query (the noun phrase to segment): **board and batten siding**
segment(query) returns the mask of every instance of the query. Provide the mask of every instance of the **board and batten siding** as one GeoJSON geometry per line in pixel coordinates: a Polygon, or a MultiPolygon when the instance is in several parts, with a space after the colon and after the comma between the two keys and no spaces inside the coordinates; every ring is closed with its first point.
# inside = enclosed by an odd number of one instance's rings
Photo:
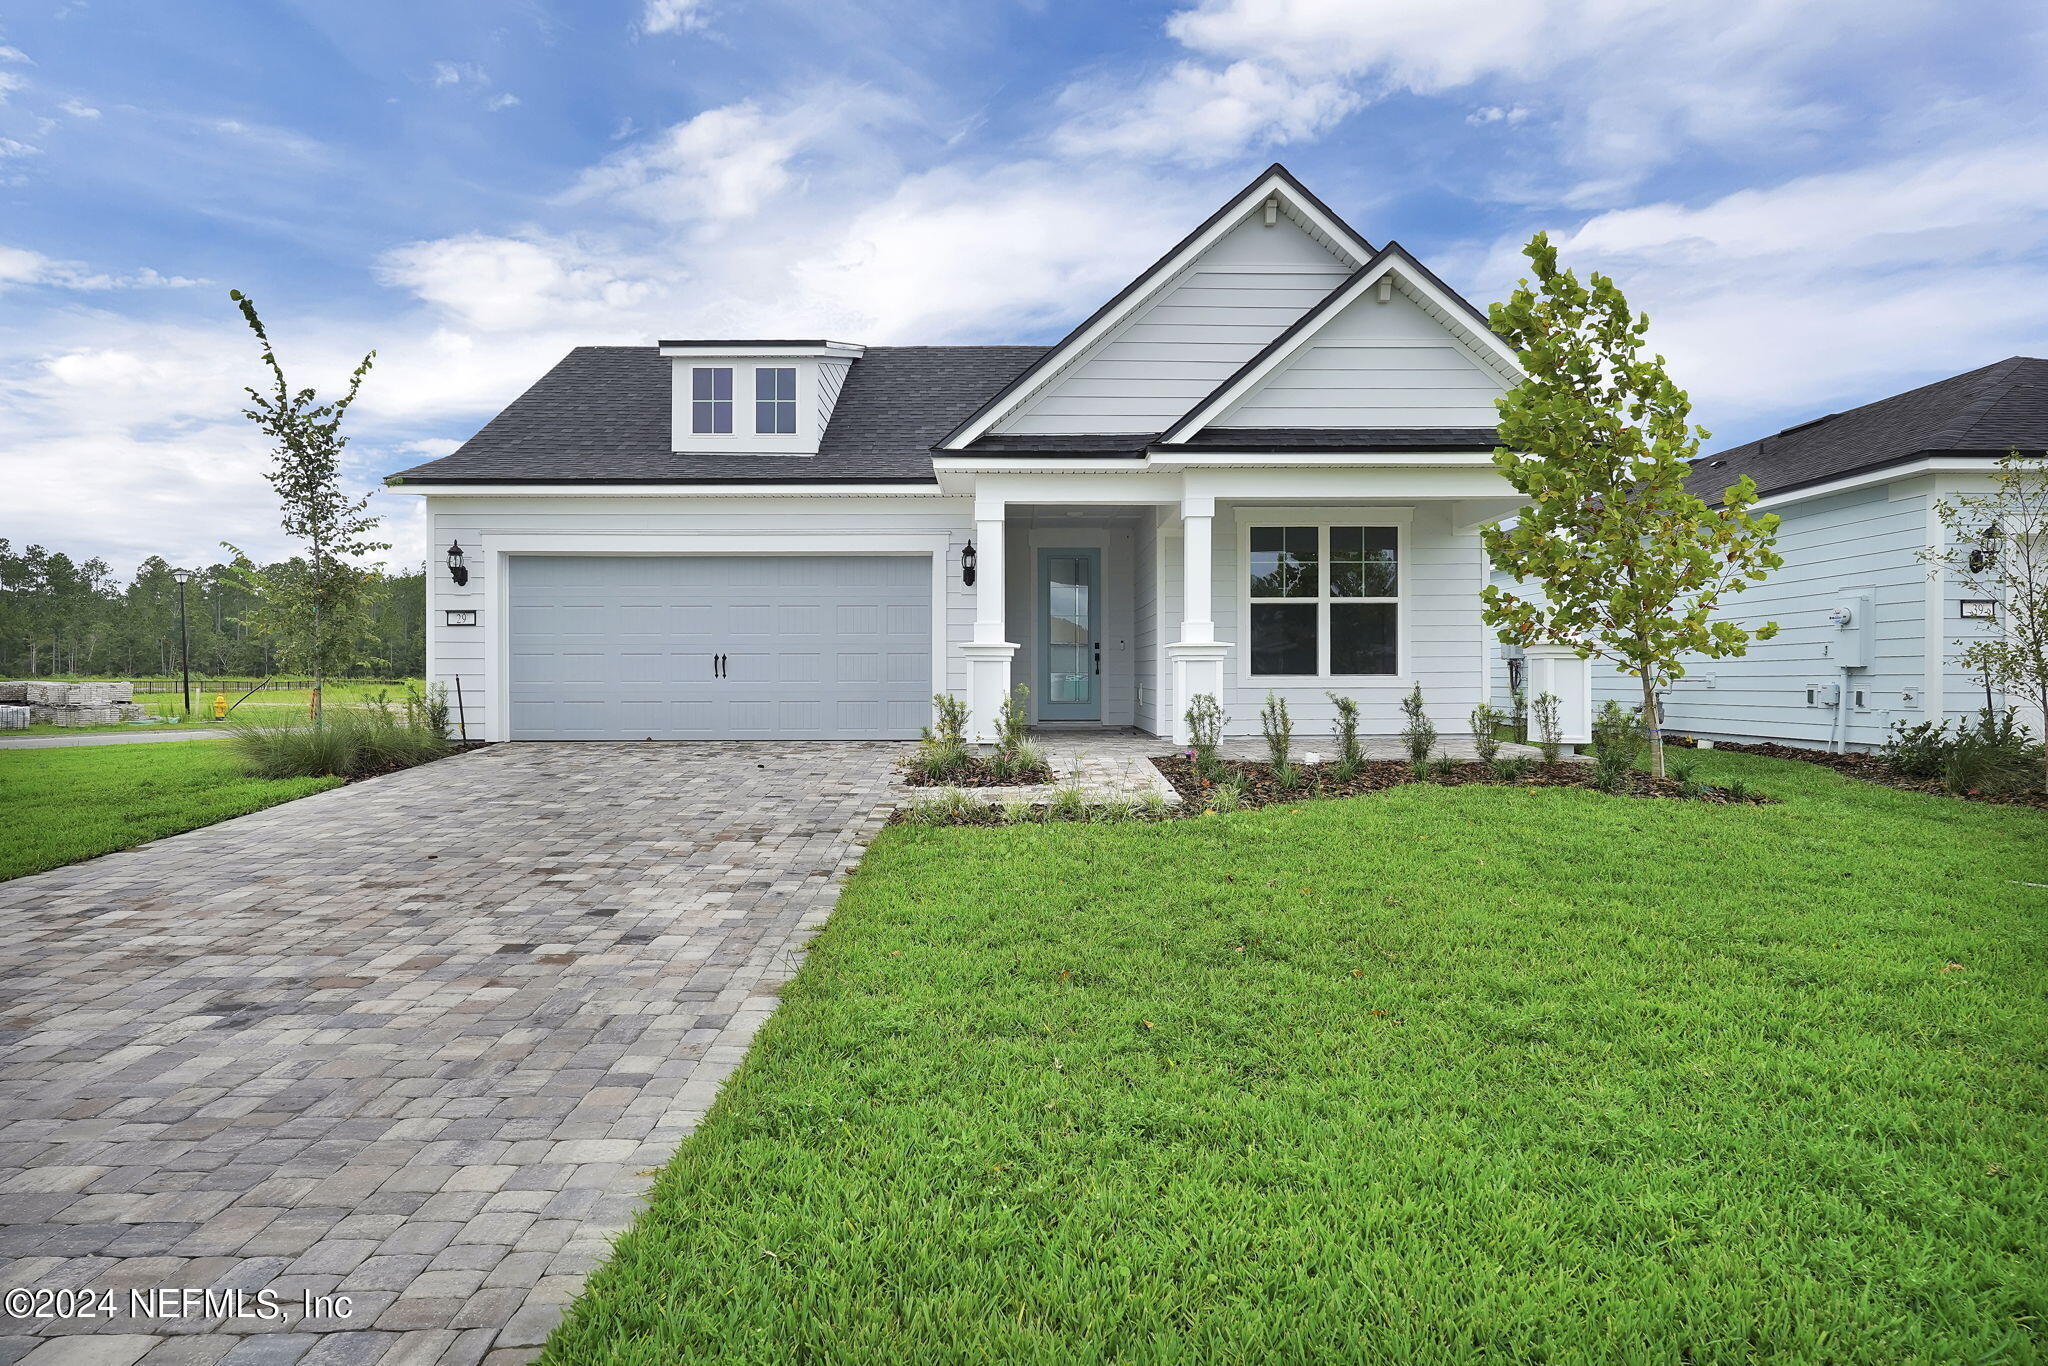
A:
{"type": "Polygon", "coordinates": [[[1155,433],[1164,430],[1342,282],[1350,272],[1348,264],[1283,214],[1270,228],[1256,212],[1213,243],[1148,304],[1068,366],[1015,415],[996,428],[1006,434],[1155,433]]]}
{"type": "Polygon", "coordinates": [[[1313,340],[1210,425],[1219,428],[1360,427],[1414,426],[1491,427],[1499,420],[1493,401],[1507,390],[1505,382],[1455,339],[1452,333],[1397,287],[1383,304],[1371,289],[1313,329],[1313,340]]]}
{"type": "MultiPolygon", "coordinates": [[[[960,583],[959,554],[971,534],[971,502],[951,499],[817,499],[565,498],[560,500],[429,497],[427,510],[434,546],[460,540],[467,553],[469,584],[457,588],[443,565],[430,561],[427,629],[429,680],[447,687],[453,717],[459,680],[469,736],[481,739],[489,715],[483,616],[489,609],[487,537],[515,535],[617,535],[625,549],[628,538],[665,539],[701,535],[727,538],[762,532],[762,553],[801,553],[803,542],[791,533],[827,536],[850,534],[945,534],[948,540],[944,614],[950,643],[972,639],[973,592],[960,583]],[[480,624],[474,628],[446,625],[447,609],[476,609],[480,624]]],[[[967,684],[965,660],[950,650],[946,661],[948,690],[964,697],[967,684]]],[[[602,556],[602,549],[578,552],[602,556]]]]}

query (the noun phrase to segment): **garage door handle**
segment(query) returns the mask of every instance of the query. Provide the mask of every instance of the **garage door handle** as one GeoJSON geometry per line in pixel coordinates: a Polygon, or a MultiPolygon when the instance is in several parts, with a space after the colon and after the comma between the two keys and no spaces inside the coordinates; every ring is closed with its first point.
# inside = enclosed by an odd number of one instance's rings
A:
{"type": "Polygon", "coordinates": [[[724,676],[724,655],[714,654],[712,661],[714,678],[720,678],[724,676]]]}

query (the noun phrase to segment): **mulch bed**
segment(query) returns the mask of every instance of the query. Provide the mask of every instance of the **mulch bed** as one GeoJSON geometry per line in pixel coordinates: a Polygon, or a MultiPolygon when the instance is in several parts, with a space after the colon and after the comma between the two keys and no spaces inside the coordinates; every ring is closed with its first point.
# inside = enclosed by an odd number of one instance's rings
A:
{"type": "Polygon", "coordinates": [[[1940,780],[1914,778],[1899,774],[1879,755],[1859,752],[1835,753],[1768,742],[1750,743],[1716,741],[1713,747],[1716,751],[1727,751],[1816,764],[1858,779],[1903,790],[1993,804],[2016,805],[2048,810],[2048,792],[2039,791],[1985,792],[1973,789],[1962,793],[1952,792],[1940,780]]]}
{"type": "Polygon", "coordinates": [[[453,741],[446,753],[416,763],[400,761],[371,770],[348,775],[344,780],[345,784],[357,783],[399,772],[472,750],[484,748],[495,742],[479,741],[453,741]]]}
{"type": "MultiPolygon", "coordinates": [[[[1301,781],[1287,788],[1275,781],[1270,765],[1259,761],[1224,761],[1222,766],[1244,786],[1241,809],[1308,799],[1364,795],[1419,781],[1449,786],[1594,787],[1595,767],[1589,764],[1537,764],[1513,780],[1502,779],[1489,765],[1469,761],[1418,781],[1407,761],[1369,761],[1349,781],[1339,781],[1331,764],[1295,766],[1301,781]]],[[[1607,795],[1690,800],[1721,804],[1771,804],[1773,799],[1755,793],[1733,797],[1727,790],[1702,783],[1695,795],[1688,795],[1677,780],[1655,778],[1641,771],[1632,771],[1607,795]]],[[[1151,760],[1183,798],[1184,809],[1196,815],[1207,807],[1213,786],[1198,776],[1191,759],[1179,755],[1151,760]]]]}
{"type": "Polygon", "coordinates": [[[984,757],[969,757],[965,766],[944,779],[933,779],[905,770],[903,781],[906,786],[962,789],[1052,784],[1057,780],[1051,769],[1044,765],[1007,776],[998,776],[984,757]]]}

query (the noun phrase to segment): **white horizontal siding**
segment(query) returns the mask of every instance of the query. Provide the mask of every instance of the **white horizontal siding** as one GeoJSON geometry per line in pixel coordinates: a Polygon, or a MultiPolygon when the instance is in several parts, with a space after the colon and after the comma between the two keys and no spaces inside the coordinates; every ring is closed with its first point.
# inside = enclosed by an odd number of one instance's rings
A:
{"type": "Polygon", "coordinates": [[[1270,228],[1256,211],[1210,246],[1155,300],[1090,350],[997,430],[1017,434],[1151,433],[1163,430],[1338,285],[1348,273],[1346,263],[1285,215],[1270,228]]]}
{"type": "Polygon", "coordinates": [[[1452,333],[1397,288],[1383,304],[1371,290],[1316,327],[1313,342],[1217,419],[1216,427],[1491,426],[1498,420],[1493,400],[1506,391],[1501,379],[1477,362],[1452,333]]]}

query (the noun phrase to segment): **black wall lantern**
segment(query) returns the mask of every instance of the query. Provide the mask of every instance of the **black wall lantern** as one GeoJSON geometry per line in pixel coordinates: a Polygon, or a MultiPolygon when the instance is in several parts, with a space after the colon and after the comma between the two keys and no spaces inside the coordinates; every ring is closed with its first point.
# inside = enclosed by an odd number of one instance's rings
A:
{"type": "Polygon", "coordinates": [[[964,547],[961,556],[961,571],[963,585],[974,586],[976,579],[977,551],[971,538],[964,547]]]}
{"type": "Polygon", "coordinates": [[[1980,539],[1980,546],[1971,550],[1967,562],[1969,571],[1973,574],[1987,573],[1997,562],[2000,540],[2003,534],[2001,525],[1994,521],[1985,526],[1980,539]]]}
{"type": "Polygon", "coordinates": [[[464,563],[464,553],[458,541],[452,541],[447,554],[447,562],[451,578],[456,585],[463,586],[467,584],[469,573],[464,563]]]}

